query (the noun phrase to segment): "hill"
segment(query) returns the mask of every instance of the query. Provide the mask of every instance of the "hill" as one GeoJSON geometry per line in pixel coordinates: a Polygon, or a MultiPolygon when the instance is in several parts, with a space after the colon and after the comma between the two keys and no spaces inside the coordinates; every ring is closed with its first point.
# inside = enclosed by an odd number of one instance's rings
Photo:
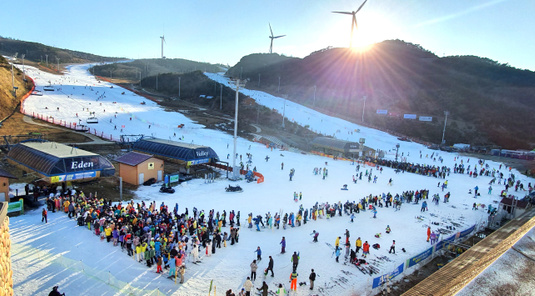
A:
{"type": "MultiPolygon", "coordinates": [[[[141,82],[143,89],[153,92],[157,92],[164,95],[159,102],[160,105],[175,109],[182,108],[184,103],[193,104],[211,114],[215,117],[228,116],[230,119],[235,113],[235,90],[218,83],[210,79],[200,71],[194,71],[182,74],[168,73],[143,78],[141,82]]],[[[303,144],[303,137],[313,138],[317,135],[308,130],[304,126],[291,122],[286,122],[286,130],[280,130],[280,124],[282,121],[282,116],[278,113],[264,106],[258,104],[252,99],[240,93],[239,120],[241,126],[245,127],[251,124],[257,124],[262,126],[262,130],[265,131],[272,129],[278,136],[283,137],[290,143],[289,135],[299,136],[291,141],[293,146],[299,146],[303,144]]],[[[213,128],[228,129],[221,125],[213,128]]]]}
{"type": "Polygon", "coordinates": [[[90,71],[95,75],[106,77],[126,79],[138,81],[141,77],[147,77],[167,73],[184,73],[196,71],[198,70],[206,72],[220,72],[226,70],[223,66],[219,65],[176,58],[177,59],[144,59],[134,60],[129,62],[109,64],[100,65],[92,67],[90,71]]]}
{"type": "Polygon", "coordinates": [[[0,123],[7,117],[11,115],[16,109],[23,95],[27,93],[32,87],[31,82],[23,80],[23,74],[18,68],[13,68],[13,78],[11,71],[11,66],[4,57],[0,56],[0,123]],[[16,94],[16,98],[13,94],[13,79],[14,77],[14,86],[18,88],[16,94]]]}
{"type": "Polygon", "coordinates": [[[60,63],[81,63],[96,62],[117,61],[125,58],[115,58],[105,57],[83,52],[57,48],[39,43],[18,40],[9,38],[0,37],[0,55],[13,56],[18,53],[19,57],[23,54],[25,55],[25,59],[29,61],[45,63],[46,59],[46,55],[48,55],[48,63],[56,63],[56,57],[60,58],[60,63]]]}
{"type": "Polygon", "coordinates": [[[455,143],[468,143],[473,145],[498,146],[511,149],[533,149],[535,145],[535,135],[530,132],[530,127],[534,124],[535,72],[517,69],[485,58],[470,56],[453,56],[441,58],[417,45],[398,40],[391,40],[378,43],[368,51],[358,52],[343,48],[328,48],[313,53],[303,59],[291,58],[275,60],[265,64],[266,55],[254,54],[243,58],[227,72],[227,76],[234,76],[238,73],[253,82],[248,84],[248,88],[258,89],[277,95],[287,95],[288,99],[330,114],[430,143],[440,143],[445,120],[444,111],[449,111],[445,140],[448,145],[455,143]],[[432,117],[432,122],[403,119],[403,114],[432,117]],[[388,111],[386,115],[377,114],[378,109],[388,111]]]}

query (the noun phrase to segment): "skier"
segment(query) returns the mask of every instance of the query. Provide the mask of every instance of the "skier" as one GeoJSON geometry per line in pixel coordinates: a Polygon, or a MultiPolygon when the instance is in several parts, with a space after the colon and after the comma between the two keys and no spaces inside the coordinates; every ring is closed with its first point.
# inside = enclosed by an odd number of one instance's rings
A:
{"type": "Polygon", "coordinates": [[[337,247],[336,248],[334,252],[334,253],[336,257],[336,262],[339,262],[339,257],[341,253],[341,248],[337,247]]]}
{"type": "Polygon", "coordinates": [[[258,261],[254,260],[253,261],[250,265],[251,269],[251,274],[250,279],[251,277],[252,281],[255,281],[256,279],[256,272],[258,267],[256,262],[258,261]]]}
{"type": "Polygon", "coordinates": [[[395,255],[395,240],[393,240],[393,242],[389,251],[389,253],[394,253],[395,255]]]}
{"type": "Polygon", "coordinates": [[[389,226],[388,224],[385,230],[385,231],[388,235],[391,231],[390,227],[389,226]]]}
{"type": "Polygon", "coordinates": [[[291,261],[293,264],[293,270],[296,270],[298,265],[299,260],[300,258],[298,253],[294,252],[294,254],[292,256],[291,261]]]}
{"type": "Polygon", "coordinates": [[[428,225],[427,232],[427,242],[429,242],[431,234],[431,229],[428,225]]]}
{"type": "Polygon", "coordinates": [[[316,278],[316,273],[315,275],[314,269],[311,269],[311,274],[309,275],[310,285],[310,290],[313,290],[315,278],[316,278]]]}
{"type": "Polygon", "coordinates": [[[260,247],[258,246],[256,250],[254,251],[257,255],[257,260],[260,261],[261,261],[262,258],[261,257],[262,252],[260,247]]]}
{"type": "Polygon", "coordinates": [[[198,260],[199,253],[198,246],[195,244],[193,244],[193,248],[191,252],[192,258],[192,262],[196,263],[198,260]]]}
{"type": "Polygon", "coordinates": [[[259,291],[261,291],[262,295],[261,293],[262,296],[267,296],[269,291],[269,288],[266,282],[264,280],[263,283],[261,287],[256,289],[259,291]]]}
{"type": "Polygon", "coordinates": [[[180,275],[180,279],[181,277],[180,283],[184,283],[184,278],[186,267],[184,263],[179,267],[178,273],[179,271],[180,275]]]}
{"type": "Polygon", "coordinates": [[[251,295],[251,291],[254,286],[251,280],[250,281],[250,277],[247,277],[247,279],[244,284],[243,287],[244,287],[246,292],[246,296],[250,296],[251,295]]]}
{"type": "Polygon", "coordinates": [[[318,242],[318,240],[319,232],[316,232],[314,229],[313,232],[311,235],[313,235],[313,242],[318,242]]]}
{"type": "Polygon", "coordinates": [[[358,237],[358,239],[356,241],[356,251],[354,252],[358,253],[362,246],[362,242],[360,237],[358,237]]]}
{"type": "Polygon", "coordinates": [[[175,257],[171,256],[171,258],[169,260],[169,265],[170,269],[169,272],[168,277],[171,278],[176,276],[176,261],[175,257]]]}
{"type": "Polygon", "coordinates": [[[282,284],[279,284],[276,294],[280,296],[283,296],[287,294],[285,289],[282,284]]]}
{"type": "Polygon", "coordinates": [[[335,241],[335,248],[338,248],[339,246],[341,237],[339,235],[335,241]]]}
{"type": "Polygon", "coordinates": [[[43,222],[47,223],[47,212],[46,208],[43,208],[42,213],[42,222],[45,221],[43,222]]]}
{"type": "Polygon", "coordinates": [[[365,243],[363,245],[363,257],[365,257],[369,254],[369,250],[370,246],[366,240],[365,243]]]}
{"type": "Polygon", "coordinates": [[[295,270],[291,273],[290,278],[291,286],[291,290],[296,291],[297,287],[297,277],[298,275],[296,271],[295,270]]]}
{"type": "Polygon", "coordinates": [[[281,242],[280,241],[281,247],[281,254],[284,254],[285,253],[286,243],[285,238],[283,235],[281,242]]]}
{"type": "Polygon", "coordinates": [[[54,286],[52,290],[49,294],[49,296],[65,296],[65,293],[60,293],[58,290],[58,286],[54,286]]]}
{"type": "Polygon", "coordinates": [[[264,273],[266,277],[267,274],[269,270],[270,272],[271,270],[271,276],[274,277],[273,269],[274,265],[274,262],[272,256],[269,256],[269,260],[268,267],[265,271],[264,273]]]}

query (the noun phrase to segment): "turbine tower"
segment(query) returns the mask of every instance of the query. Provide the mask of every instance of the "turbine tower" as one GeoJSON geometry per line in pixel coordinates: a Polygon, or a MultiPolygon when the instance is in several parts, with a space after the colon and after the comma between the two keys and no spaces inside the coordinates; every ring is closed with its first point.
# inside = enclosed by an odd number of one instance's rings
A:
{"type": "Polygon", "coordinates": [[[273,40],[279,38],[287,36],[285,35],[274,36],[270,23],[269,25],[271,34],[272,35],[268,37],[271,39],[269,52],[271,55],[272,51],[273,45],[273,40]]]}
{"type": "Polygon", "coordinates": [[[352,48],[353,35],[354,29],[357,29],[357,25],[356,14],[360,11],[367,1],[368,0],[365,0],[356,11],[349,12],[337,11],[332,11],[332,13],[337,13],[341,14],[352,15],[351,33],[350,40],[350,48],[352,48]]]}
{"type": "Polygon", "coordinates": [[[164,35],[160,37],[161,39],[161,58],[164,59],[165,59],[164,52],[164,45],[165,39],[164,35]]]}

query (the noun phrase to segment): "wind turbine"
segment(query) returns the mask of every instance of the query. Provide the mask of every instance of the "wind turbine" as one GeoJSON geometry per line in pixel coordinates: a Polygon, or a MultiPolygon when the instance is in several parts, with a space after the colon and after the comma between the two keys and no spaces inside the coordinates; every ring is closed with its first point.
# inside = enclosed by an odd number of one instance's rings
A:
{"type": "Polygon", "coordinates": [[[269,52],[271,55],[272,51],[273,45],[273,40],[279,38],[287,36],[285,35],[274,36],[270,23],[269,24],[271,34],[272,35],[268,37],[271,39],[271,40],[269,52]]]}
{"type": "Polygon", "coordinates": [[[164,35],[159,37],[161,38],[161,58],[164,59],[165,59],[164,52],[164,45],[165,39],[164,35]]]}
{"type": "Polygon", "coordinates": [[[356,14],[360,11],[367,1],[368,0],[365,0],[356,11],[348,12],[336,11],[332,11],[332,13],[337,13],[341,14],[352,15],[351,33],[350,40],[350,48],[352,48],[353,34],[355,28],[356,30],[357,26],[356,14]]]}

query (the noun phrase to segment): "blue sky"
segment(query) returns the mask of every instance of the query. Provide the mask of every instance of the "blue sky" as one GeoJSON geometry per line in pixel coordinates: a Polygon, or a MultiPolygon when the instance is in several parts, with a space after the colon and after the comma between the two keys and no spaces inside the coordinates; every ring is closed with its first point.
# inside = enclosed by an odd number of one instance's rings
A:
{"type": "MultiPolygon", "coordinates": [[[[275,35],[288,35],[274,41],[274,52],[295,57],[304,57],[312,52],[329,46],[338,47],[348,47],[352,16],[331,13],[331,11],[355,11],[363,1],[332,0],[274,0],[266,1],[244,0],[178,0],[132,1],[114,0],[103,1],[31,0],[22,2],[10,1],[2,4],[2,16],[0,20],[0,36],[8,37],[107,56],[120,56],[130,58],[160,58],[160,35],[165,34],[166,42],[163,53],[169,58],[183,58],[198,61],[235,65],[241,57],[253,53],[266,53],[269,49],[269,22],[275,35]]],[[[418,44],[440,56],[447,55],[474,55],[485,57],[523,69],[535,70],[533,55],[535,51],[535,18],[531,15],[535,10],[534,0],[369,0],[357,15],[358,30],[354,40],[361,45],[391,39],[399,39],[418,44]]]]}

